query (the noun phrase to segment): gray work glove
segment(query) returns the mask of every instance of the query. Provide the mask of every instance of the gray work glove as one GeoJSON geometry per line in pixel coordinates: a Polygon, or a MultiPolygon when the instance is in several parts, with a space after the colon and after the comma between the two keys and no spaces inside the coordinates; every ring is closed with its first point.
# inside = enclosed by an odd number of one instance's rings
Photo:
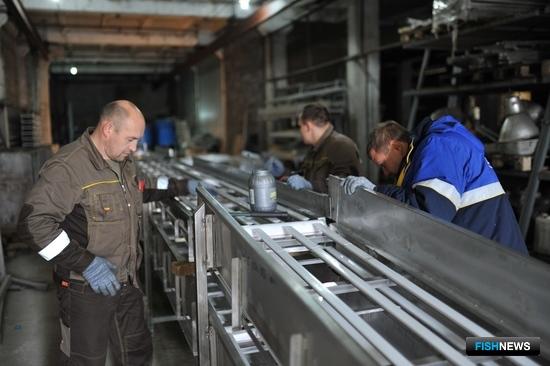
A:
{"type": "Polygon", "coordinates": [[[270,157],[265,161],[264,165],[264,169],[268,170],[273,176],[277,178],[281,177],[284,173],[285,171],[285,167],[282,161],[275,157],[270,157]]]}
{"type": "Polygon", "coordinates": [[[205,181],[201,181],[193,179],[189,179],[187,182],[187,188],[190,194],[195,196],[196,194],[197,196],[197,189],[200,183],[208,192],[214,196],[218,195],[217,194],[216,187],[209,183],[205,181]]]}
{"type": "Polygon", "coordinates": [[[288,178],[287,182],[292,189],[297,190],[307,189],[311,190],[313,188],[311,183],[302,176],[297,174],[293,175],[292,175],[288,178]]]}
{"type": "Polygon", "coordinates": [[[114,296],[121,286],[115,275],[116,266],[104,258],[96,256],[94,259],[83,272],[83,276],[88,282],[95,293],[100,294],[114,296]]]}
{"type": "Polygon", "coordinates": [[[345,193],[349,195],[353,194],[358,188],[363,188],[370,191],[374,191],[376,185],[374,184],[368,179],[364,177],[354,176],[347,176],[342,183],[343,188],[345,193]]]}

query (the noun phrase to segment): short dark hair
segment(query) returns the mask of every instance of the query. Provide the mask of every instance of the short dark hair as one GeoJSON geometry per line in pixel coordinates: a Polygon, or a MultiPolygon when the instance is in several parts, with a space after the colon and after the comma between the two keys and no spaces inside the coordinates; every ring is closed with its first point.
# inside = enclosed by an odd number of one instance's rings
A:
{"type": "Polygon", "coordinates": [[[370,133],[368,141],[367,150],[367,154],[372,150],[380,152],[381,151],[385,151],[388,147],[389,142],[393,140],[400,141],[404,142],[408,144],[411,142],[411,135],[409,131],[397,122],[390,120],[378,124],[376,128],[370,133]]]}
{"type": "Polygon", "coordinates": [[[108,120],[112,122],[116,130],[120,128],[125,120],[129,118],[129,114],[126,108],[119,101],[115,101],[109,103],[103,107],[100,116],[100,121],[108,120]]]}
{"type": "Polygon", "coordinates": [[[309,121],[318,126],[323,126],[330,122],[330,116],[328,111],[326,107],[319,103],[315,103],[313,104],[309,104],[305,106],[299,116],[299,120],[304,122],[309,121]]]}

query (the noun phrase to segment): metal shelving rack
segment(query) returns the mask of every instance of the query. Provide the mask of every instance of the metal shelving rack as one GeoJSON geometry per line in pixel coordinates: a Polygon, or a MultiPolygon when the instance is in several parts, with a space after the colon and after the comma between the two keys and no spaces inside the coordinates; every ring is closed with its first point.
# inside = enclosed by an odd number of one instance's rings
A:
{"type": "MultiPolygon", "coordinates": [[[[435,50],[449,50],[453,49],[462,51],[504,40],[523,40],[527,37],[531,40],[548,40],[550,36],[550,5],[544,9],[502,18],[482,24],[461,29],[454,45],[452,32],[436,35],[429,35],[423,39],[412,41],[402,45],[406,49],[423,49],[424,53],[417,82],[416,89],[403,91],[403,97],[413,97],[410,114],[407,126],[409,130],[413,129],[420,98],[425,96],[446,95],[450,98],[463,94],[482,94],[492,91],[506,91],[519,88],[530,88],[543,85],[550,85],[550,76],[518,78],[506,81],[496,81],[477,84],[452,85],[439,87],[424,87],[424,76],[429,63],[431,52],[435,50]]],[[[538,191],[541,180],[548,180],[549,174],[543,170],[550,142],[550,93],[549,95],[541,130],[534,157],[532,171],[528,174],[529,180],[524,193],[525,199],[521,209],[519,221],[522,234],[526,237],[534,207],[536,195],[538,191]]]]}

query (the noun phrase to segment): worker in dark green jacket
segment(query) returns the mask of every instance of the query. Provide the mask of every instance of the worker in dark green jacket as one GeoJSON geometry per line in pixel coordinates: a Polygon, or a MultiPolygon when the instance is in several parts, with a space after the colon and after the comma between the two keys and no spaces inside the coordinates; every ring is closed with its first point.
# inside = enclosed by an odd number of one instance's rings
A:
{"type": "Polygon", "coordinates": [[[309,189],[323,193],[327,192],[327,184],[326,180],[329,175],[344,177],[358,174],[361,170],[360,158],[356,144],[348,137],[335,131],[329,117],[328,111],[322,104],[311,104],[304,107],[299,117],[300,134],[304,143],[311,146],[300,168],[299,174],[291,175],[287,182],[294,190],[309,189]]]}

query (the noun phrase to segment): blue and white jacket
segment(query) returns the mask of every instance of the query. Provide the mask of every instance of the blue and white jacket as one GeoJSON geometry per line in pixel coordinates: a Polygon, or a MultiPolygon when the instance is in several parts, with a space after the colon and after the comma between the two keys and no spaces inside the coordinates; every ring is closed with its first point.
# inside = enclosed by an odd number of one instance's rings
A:
{"type": "Polygon", "coordinates": [[[482,235],[527,256],[528,252],[510,203],[492,167],[485,157],[483,144],[458,121],[451,116],[447,115],[433,121],[428,118],[421,122],[413,135],[411,150],[406,158],[398,185],[378,185],[375,190],[403,202],[482,235]]]}

